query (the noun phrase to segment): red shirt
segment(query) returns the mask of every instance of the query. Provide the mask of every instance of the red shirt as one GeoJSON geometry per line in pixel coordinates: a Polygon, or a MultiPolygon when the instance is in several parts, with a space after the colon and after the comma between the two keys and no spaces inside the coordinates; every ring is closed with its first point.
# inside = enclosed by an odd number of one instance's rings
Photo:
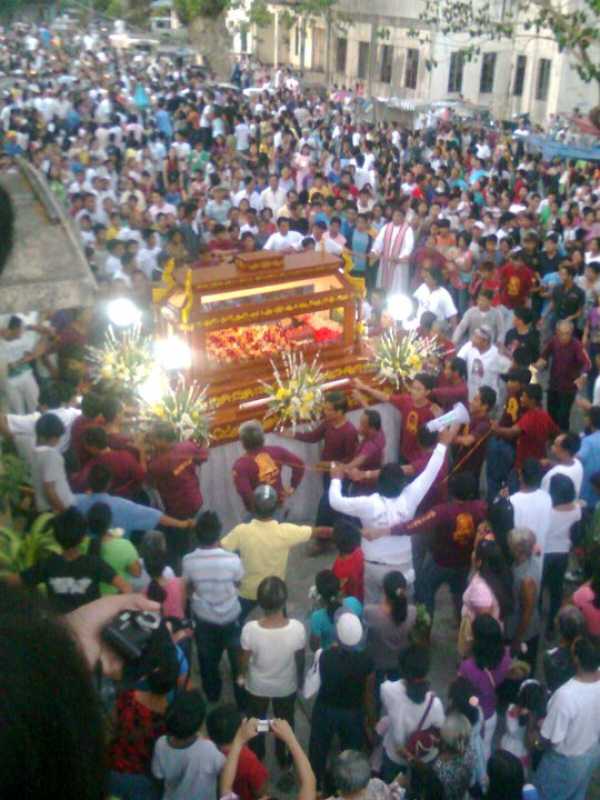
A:
{"type": "Polygon", "coordinates": [[[70,445],[80,467],[90,460],[92,456],[87,450],[84,445],[83,440],[84,435],[87,429],[93,427],[102,427],[104,423],[103,418],[100,416],[92,419],[80,414],[74,421],[71,427],[71,432],[70,445]]]}
{"type": "Polygon", "coordinates": [[[139,492],[145,477],[145,472],[143,468],[128,450],[107,450],[98,454],[88,461],[82,470],[71,478],[71,483],[74,490],[84,492],[89,488],[88,483],[90,470],[97,464],[105,466],[110,472],[112,477],[109,490],[111,494],[128,499],[133,499],[139,492]]]}
{"type": "Polygon", "coordinates": [[[535,278],[534,272],[527,267],[518,267],[511,262],[509,262],[499,270],[500,284],[500,299],[502,304],[506,307],[512,309],[525,306],[528,297],[534,284],[535,278]]]}
{"type": "Polygon", "coordinates": [[[577,390],[574,382],[582,373],[591,367],[590,359],[580,341],[574,337],[567,344],[562,344],[555,335],[547,344],[541,354],[542,359],[551,361],[550,367],[549,386],[551,390],[567,393],[573,393],[577,390]]]}
{"type": "Polygon", "coordinates": [[[352,553],[344,555],[338,555],[333,564],[332,571],[340,581],[342,593],[346,597],[355,597],[363,603],[364,595],[364,557],[362,548],[358,547],[352,553]]]}
{"type": "MultiPolygon", "coordinates": [[[[269,772],[251,749],[247,746],[243,746],[240,752],[236,774],[232,789],[234,794],[238,796],[241,800],[255,800],[265,794],[264,790],[266,782],[269,778],[269,772]]],[[[226,756],[229,751],[229,747],[222,747],[222,751],[226,756]]]]}
{"type": "Polygon", "coordinates": [[[195,468],[206,461],[208,457],[208,451],[191,441],[186,441],[173,444],[168,450],[153,457],[148,465],[148,475],[161,497],[167,514],[179,519],[187,519],[195,515],[202,506],[203,500],[195,468]]]}
{"type": "Polygon", "coordinates": [[[291,486],[295,489],[301,483],[304,473],[304,462],[297,456],[283,447],[271,446],[265,446],[257,450],[248,452],[237,460],[233,466],[233,475],[235,486],[244,503],[247,510],[251,511],[253,507],[253,493],[255,488],[262,484],[271,485],[277,492],[281,502],[284,498],[282,479],[282,467],[287,466],[291,467],[291,486]]]}
{"type": "Polygon", "coordinates": [[[390,398],[390,403],[400,411],[402,416],[401,426],[400,455],[409,463],[420,454],[421,450],[417,437],[419,428],[434,418],[429,402],[420,407],[415,406],[411,396],[407,394],[393,394],[390,398]]]}
{"type": "Polygon", "coordinates": [[[446,411],[450,410],[456,403],[461,402],[468,407],[468,388],[467,383],[461,380],[456,383],[452,383],[442,374],[438,379],[437,385],[431,393],[431,397],[434,402],[438,404],[446,411]]]}
{"type": "Polygon", "coordinates": [[[559,429],[547,412],[539,408],[527,410],[520,418],[516,424],[523,431],[517,440],[515,467],[521,467],[525,458],[534,458],[540,460],[546,457],[547,444],[550,438],[560,433],[559,429]]]}
{"type": "Polygon", "coordinates": [[[149,774],[154,746],[157,739],[165,733],[164,716],[150,710],[135,699],[134,690],[120,693],[116,703],[117,719],[114,731],[115,736],[109,750],[110,768],[121,773],[149,774]]]}
{"type": "Polygon", "coordinates": [[[336,426],[327,422],[323,422],[311,431],[295,433],[294,439],[309,443],[324,441],[323,449],[321,455],[321,460],[347,463],[353,458],[358,444],[358,435],[356,427],[347,419],[342,425],[336,426]]]}

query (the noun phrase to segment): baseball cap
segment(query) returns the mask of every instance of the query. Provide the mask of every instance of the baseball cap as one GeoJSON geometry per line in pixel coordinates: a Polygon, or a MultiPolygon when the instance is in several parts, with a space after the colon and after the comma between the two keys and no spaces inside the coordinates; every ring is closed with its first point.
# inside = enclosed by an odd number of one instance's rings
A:
{"type": "Polygon", "coordinates": [[[355,614],[345,611],[337,618],[336,625],[336,632],[337,638],[340,644],[347,647],[353,647],[359,644],[363,637],[363,628],[359,618],[355,614]]]}
{"type": "Polygon", "coordinates": [[[506,381],[515,381],[524,384],[530,383],[531,379],[531,373],[529,369],[523,368],[514,368],[501,375],[502,380],[506,381]]]}

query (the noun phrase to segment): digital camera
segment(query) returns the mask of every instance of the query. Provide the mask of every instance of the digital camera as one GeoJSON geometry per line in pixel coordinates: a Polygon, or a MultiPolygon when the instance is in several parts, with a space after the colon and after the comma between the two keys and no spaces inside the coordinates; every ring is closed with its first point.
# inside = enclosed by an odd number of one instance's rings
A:
{"type": "Polygon", "coordinates": [[[161,624],[161,615],[153,612],[131,610],[122,612],[111,621],[102,631],[102,637],[113,649],[127,661],[137,661],[143,656],[153,637],[159,629],[161,624]]]}

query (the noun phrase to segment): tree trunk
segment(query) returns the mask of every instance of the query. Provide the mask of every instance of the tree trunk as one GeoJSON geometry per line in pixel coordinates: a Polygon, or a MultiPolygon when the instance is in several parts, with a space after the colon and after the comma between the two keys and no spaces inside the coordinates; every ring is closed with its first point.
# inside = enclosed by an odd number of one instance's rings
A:
{"type": "Polygon", "coordinates": [[[232,38],[227,28],[225,20],[225,14],[220,14],[217,18],[197,17],[191,22],[189,28],[189,36],[192,47],[202,54],[208,67],[214,72],[216,77],[226,81],[230,78],[233,64],[231,55],[232,45],[232,38]]]}

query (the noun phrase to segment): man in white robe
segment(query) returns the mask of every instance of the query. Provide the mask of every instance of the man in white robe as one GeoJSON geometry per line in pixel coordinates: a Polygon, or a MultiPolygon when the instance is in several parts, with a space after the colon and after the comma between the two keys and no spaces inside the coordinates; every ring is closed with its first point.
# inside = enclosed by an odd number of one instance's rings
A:
{"type": "Polygon", "coordinates": [[[372,258],[379,256],[379,266],[377,278],[377,286],[382,288],[389,294],[397,292],[408,294],[409,290],[409,266],[408,261],[414,246],[414,234],[412,228],[405,220],[405,213],[399,208],[393,211],[392,220],[381,228],[372,247],[371,254],[372,258]]]}

